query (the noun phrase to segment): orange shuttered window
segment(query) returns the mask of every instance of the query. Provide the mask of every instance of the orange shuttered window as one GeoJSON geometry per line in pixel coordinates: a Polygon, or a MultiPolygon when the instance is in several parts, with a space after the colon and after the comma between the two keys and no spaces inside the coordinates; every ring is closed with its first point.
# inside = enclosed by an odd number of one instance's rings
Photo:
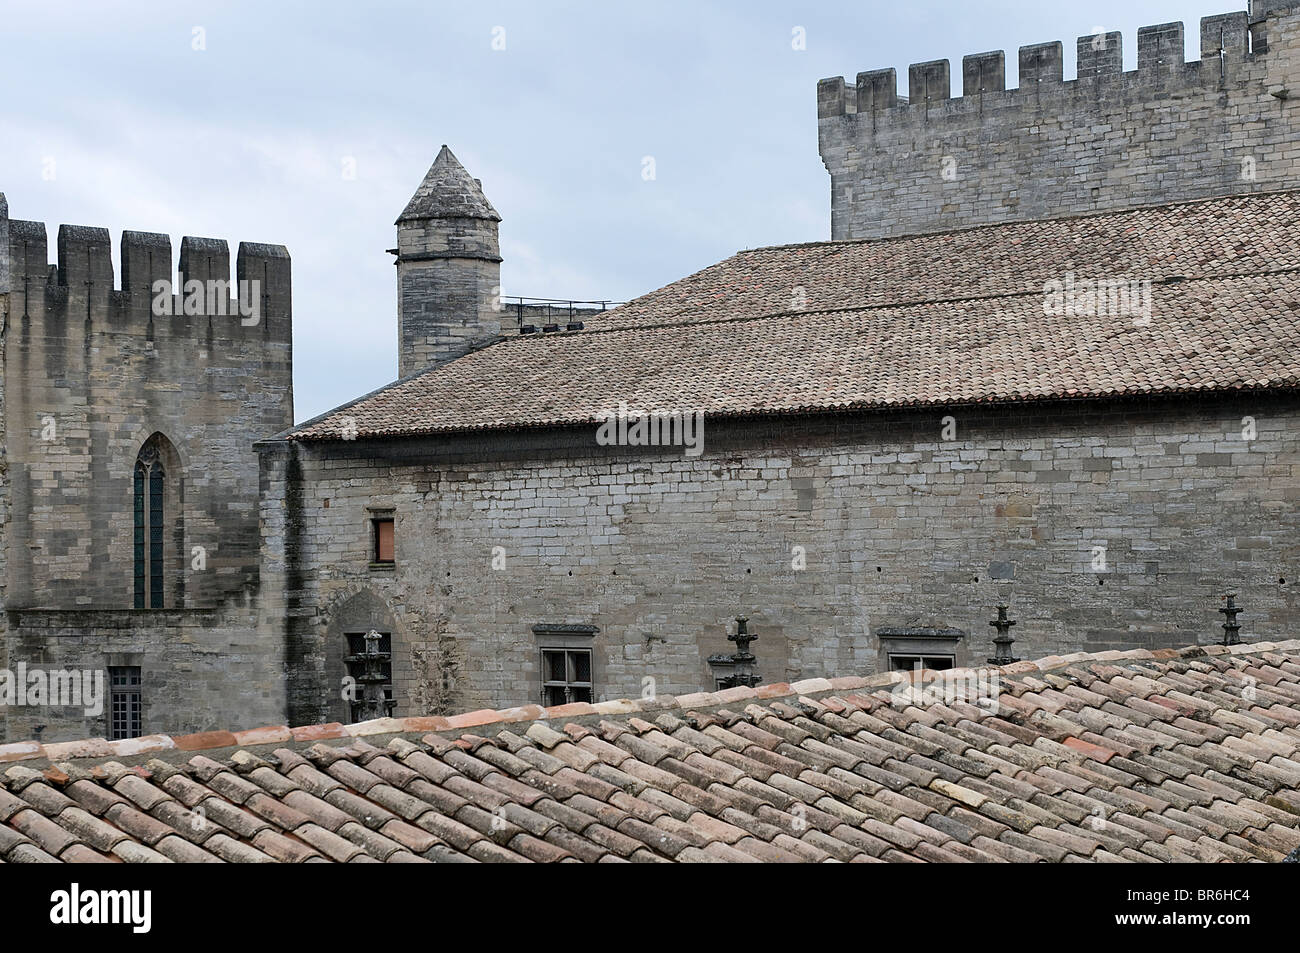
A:
{"type": "Polygon", "coordinates": [[[394,521],[391,519],[375,520],[375,562],[394,562],[394,521]]]}

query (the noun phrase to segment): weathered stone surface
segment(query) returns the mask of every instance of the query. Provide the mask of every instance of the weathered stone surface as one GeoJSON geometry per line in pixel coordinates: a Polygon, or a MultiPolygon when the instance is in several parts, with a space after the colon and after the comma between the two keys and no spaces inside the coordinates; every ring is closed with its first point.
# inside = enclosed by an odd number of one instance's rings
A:
{"type": "Polygon", "coordinates": [[[1220,596],[1228,587],[1251,593],[1247,627],[1253,639],[1283,638],[1299,606],[1288,576],[1300,553],[1300,517],[1294,506],[1300,438],[1300,397],[1258,397],[1062,404],[958,411],[958,441],[942,441],[939,414],[920,411],[761,423],[715,423],[700,458],[593,447],[588,434],[544,434],[267,446],[263,457],[268,534],[265,566],[300,566],[296,575],[267,576],[269,591],[291,578],[294,604],[317,607],[313,615],[267,606],[267,641],[285,641],[304,662],[292,675],[291,723],[344,718],[337,690],[347,631],[377,618],[393,632],[397,715],[467,711],[536,702],[541,696],[539,624],[592,624],[596,698],[640,698],[652,678],[654,693],[687,696],[715,689],[707,656],[735,650],[725,638],[734,615],[748,614],[762,682],[869,674],[882,666],[879,630],[959,629],[958,663],[981,663],[991,652],[993,606],[1011,600],[1019,657],[1166,646],[1218,639],[1220,596]],[[367,507],[392,507],[396,520],[396,567],[378,572],[369,563],[367,507]],[[1257,440],[1241,440],[1241,420],[1256,417],[1257,440]],[[806,547],[806,570],[790,566],[795,545],[806,547]],[[815,488],[806,507],[794,481],[815,488]],[[501,547],[504,569],[492,569],[494,547],[501,547]],[[1097,547],[1105,547],[1105,569],[1096,569],[1097,547]],[[1224,459],[1205,467],[1206,452],[1224,459]]]}

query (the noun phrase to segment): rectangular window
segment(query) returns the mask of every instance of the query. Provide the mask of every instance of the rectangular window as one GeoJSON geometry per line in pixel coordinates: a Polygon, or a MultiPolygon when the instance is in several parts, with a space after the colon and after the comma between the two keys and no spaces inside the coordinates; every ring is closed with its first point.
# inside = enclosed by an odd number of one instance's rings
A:
{"type": "Polygon", "coordinates": [[[542,671],[543,677],[542,702],[545,707],[577,702],[591,702],[593,698],[592,669],[592,652],[588,649],[542,649],[542,671]]]}
{"type": "Polygon", "coordinates": [[[900,671],[911,671],[918,667],[934,671],[946,671],[967,663],[967,635],[964,631],[950,627],[908,627],[884,627],[876,630],[875,634],[879,641],[878,665],[881,670],[900,671]]]}
{"type": "Polygon", "coordinates": [[[374,529],[374,551],[373,562],[391,564],[395,562],[394,534],[394,521],[392,517],[373,519],[374,529]]]}
{"type": "Polygon", "coordinates": [[[889,661],[891,670],[898,671],[912,671],[919,668],[935,671],[951,670],[954,666],[954,658],[950,656],[897,655],[890,654],[889,661]]]}
{"type": "MultiPolygon", "coordinates": [[[[350,633],[346,635],[348,644],[347,673],[353,680],[354,693],[349,705],[350,724],[365,720],[363,711],[366,683],[362,680],[366,672],[366,663],[364,659],[366,651],[366,633],[350,633]]],[[[392,681],[391,655],[392,651],[391,633],[380,633],[378,651],[388,657],[378,667],[384,680],[381,684],[387,716],[391,717],[395,709],[394,691],[392,681]]]]}
{"type": "Polygon", "coordinates": [[[110,695],[109,703],[110,721],[110,740],[135,739],[143,734],[142,719],[142,680],[140,667],[109,667],[110,695]]]}

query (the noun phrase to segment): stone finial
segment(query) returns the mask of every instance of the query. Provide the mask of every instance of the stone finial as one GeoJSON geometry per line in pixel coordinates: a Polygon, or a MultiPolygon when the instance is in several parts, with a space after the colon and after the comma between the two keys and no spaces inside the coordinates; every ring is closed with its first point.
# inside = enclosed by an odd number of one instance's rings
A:
{"type": "Polygon", "coordinates": [[[371,629],[364,637],[364,651],[359,655],[350,656],[345,660],[353,663],[360,662],[363,667],[362,674],[356,678],[362,685],[361,705],[358,720],[363,721],[386,717],[390,714],[387,698],[383,686],[389,680],[382,668],[391,660],[391,653],[381,652],[382,636],[378,631],[371,629]]]}
{"type": "Polygon", "coordinates": [[[995,627],[997,633],[994,639],[995,655],[988,659],[989,664],[1002,666],[1012,664],[1020,660],[1013,656],[1011,647],[1015,640],[1010,635],[1010,630],[1017,622],[1009,619],[1007,615],[1009,606],[1002,604],[997,606],[998,615],[997,619],[990,621],[989,625],[995,627]]]}
{"type": "Polygon", "coordinates": [[[760,678],[754,667],[757,658],[750,651],[750,644],[757,640],[758,636],[747,631],[747,617],[736,617],[737,628],[735,633],[727,636],[728,640],[737,644],[737,651],[729,656],[715,656],[710,659],[711,663],[734,666],[731,673],[719,681],[722,688],[745,687],[753,688],[759,684],[760,678]]]}
{"type": "Polygon", "coordinates": [[[1223,597],[1226,601],[1226,606],[1219,608],[1219,612],[1225,615],[1225,621],[1222,626],[1224,631],[1222,645],[1236,645],[1241,643],[1240,634],[1241,625],[1236,621],[1237,615],[1243,611],[1241,607],[1235,605],[1236,592],[1229,592],[1223,597]]]}

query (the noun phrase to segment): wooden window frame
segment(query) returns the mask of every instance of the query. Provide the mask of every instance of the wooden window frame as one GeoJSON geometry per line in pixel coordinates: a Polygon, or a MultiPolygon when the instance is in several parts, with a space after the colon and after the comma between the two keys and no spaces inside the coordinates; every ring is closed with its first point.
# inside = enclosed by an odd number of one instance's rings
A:
{"type": "Polygon", "coordinates": [[[540,648],[542,671],[542,703],[544,707],[577,702],[594,702],[594,654],[591,648],[578,648],[554,646],[540,648]],[[551,656],[563,656],[564,670],[564,680],[554,680],[549,677],[551,669],[548,663],[551,656]],[[588,680],[578,679],[575,661],[579,658],[585,658],[588,680]],[[562,692],[563,701],[554,696],[554,692],[562,692]]]}
{"type": "Polygon", "coordinates": [[[540,699],[544,707],[578,701],[597,702],[596,687],[599,681],[598,660],[594,645],[594,637],[600,630],[595,626],[576,624],[540,624],[532,627],[537,642],[538,654],[540,699]],[[564,680],[550,679],[549,655],[564,653],[564,680]],[[581,656],[586,658],[587,680],[577,678],[572,657],[581,656]],[[563,702],[551,696],[553,692],[560,692],[563,702]]]}

